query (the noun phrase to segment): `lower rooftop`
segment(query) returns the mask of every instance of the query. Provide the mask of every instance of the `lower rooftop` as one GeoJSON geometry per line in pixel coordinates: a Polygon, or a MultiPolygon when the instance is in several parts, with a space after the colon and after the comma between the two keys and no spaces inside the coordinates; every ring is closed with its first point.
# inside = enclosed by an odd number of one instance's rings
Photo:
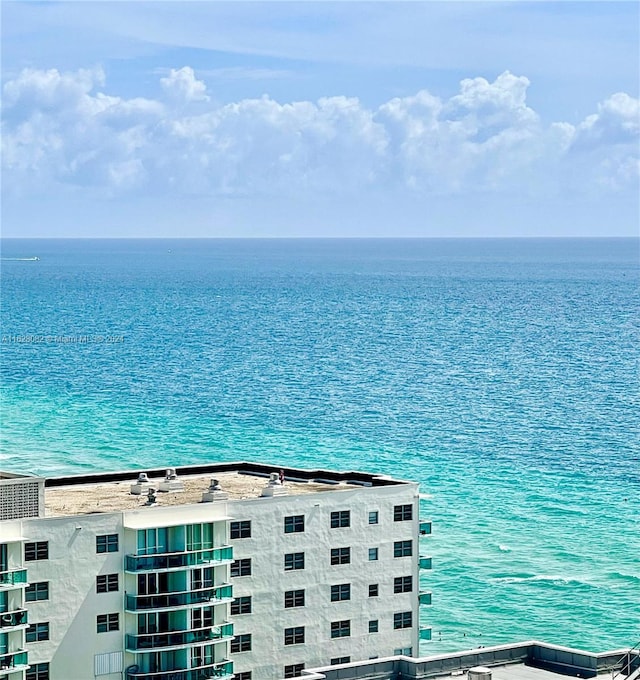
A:
{"type": "Polygon", "coordinates": [[[310,680],[423,680],[431,679],[452,680],[560,680],[568,677],[581,678],[599,678],[611,680],[640,680],[640,643],[632,648],[595,653],[558,646],[536,641],[525,642],[470,650],[422,658],[413,658],[400,656],[305,670],[300,677],[310,680]]]}

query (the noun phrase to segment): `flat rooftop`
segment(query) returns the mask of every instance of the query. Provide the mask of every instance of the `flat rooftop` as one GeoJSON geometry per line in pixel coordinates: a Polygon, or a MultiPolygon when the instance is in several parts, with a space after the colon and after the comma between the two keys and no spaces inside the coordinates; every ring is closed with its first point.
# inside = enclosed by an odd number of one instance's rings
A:
{"type": "MultiPolygon", "coordinates": [[[[146,494],[134,495],[130,491],[140,472],[147,473],[151,487],[157,490],[165,478],[166,468],[162,468],[51,478],[45,479],[45,516],[63,516],[94,513],[133,510],[145,505],[147,498],[146,494]]],[[[271,473],[279,473],[281,468],[251,463],[241,462],[175,468],[178,480],[183,484],[184,491],[156,492],[157,507],[200,503],[212,480],[216,479],[230,500],[258,498],[265,487],[271,473]]],[[[401,481],[364,473],[284,468],[284,485],[289,496],[325,492],[337,492],[365,487],[409,484],[401,481]]]]}
{"type": "MultiPolygon", "coordinates": [[[[567,673],[562,674],[547,670],[526,665],[522,663],[499,666],[493,666],[490,668],[493,680],[567,680],[567,673]]],[[[441,680],[467,680],[468,674],[463,672],[462,676],[459,672],[457,675],[445,675],[433,676],[441,680]]],[[[611,678],[611,671],[604,671],[598,676],[611,678]]],[[[575,677],[581,677],[580,675],[575,677]]]]}
{"type": "Polygon", "coordinates": [[[582,678],[610,678],[617,673],[619,678],[637,678],[640,673],[640,652],[637,647],[597,653],[535,641],[528,641],[419,658],[399,656],[307,670],[303,671],[302,677],[311,680],[437,680],[468,680],[472,669],[490,671],[491,680],[565,680],[569,677],[582,678]]]}

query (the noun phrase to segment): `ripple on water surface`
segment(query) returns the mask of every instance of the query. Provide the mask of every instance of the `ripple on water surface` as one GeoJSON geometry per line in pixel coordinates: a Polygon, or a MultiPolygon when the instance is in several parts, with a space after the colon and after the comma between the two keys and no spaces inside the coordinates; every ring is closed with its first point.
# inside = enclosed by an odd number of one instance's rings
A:
{"type": "Polygon", "coordinates": [[[49,474],[244,459],[290,465],[364,469],[419,481],[430,499],[421,501],[422,514],[433,519],[434,535],[421,541],[420,553],[433,555],[434,571],[422,572],[421,587],[434,592],[433,606],[422,608],[423,624],[433,626],[433,642],[424,644],[423,653],[534,638],[599,650],[633,644],[640,638],[640,548],[636,502],[640,489],[637,366],[638,270],[636,241],[311,241],[206,241],[4,242],[3,257],[24,257],[36,251],[41,260],[2,262],[2,325],[5,335],[122,336],[122,343],[2,343],[2,466],[49,474]]]}

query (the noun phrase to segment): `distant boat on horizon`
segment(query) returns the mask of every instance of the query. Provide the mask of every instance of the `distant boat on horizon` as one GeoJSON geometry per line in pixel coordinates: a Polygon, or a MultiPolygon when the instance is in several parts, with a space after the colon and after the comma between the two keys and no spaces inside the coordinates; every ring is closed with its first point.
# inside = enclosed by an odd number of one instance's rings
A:
{"type": "Polygon", "coordinates": [[[35,257],[16,258],[18,257],[4,257],[0,258],[0,260],[7,261],[38,261],[41,259],[37,256],[33,256],[35,257]]]}

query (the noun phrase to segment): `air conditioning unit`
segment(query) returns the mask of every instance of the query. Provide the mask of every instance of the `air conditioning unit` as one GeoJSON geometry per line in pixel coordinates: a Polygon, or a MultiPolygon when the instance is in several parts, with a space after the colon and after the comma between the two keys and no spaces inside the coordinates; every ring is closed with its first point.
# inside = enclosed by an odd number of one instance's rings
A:
{"type": "Polygon", "coordinates": [[[468,680],[492,680],[492,672],[488,667],[479,666],[469,669],[468,674],[468,680]]]}

